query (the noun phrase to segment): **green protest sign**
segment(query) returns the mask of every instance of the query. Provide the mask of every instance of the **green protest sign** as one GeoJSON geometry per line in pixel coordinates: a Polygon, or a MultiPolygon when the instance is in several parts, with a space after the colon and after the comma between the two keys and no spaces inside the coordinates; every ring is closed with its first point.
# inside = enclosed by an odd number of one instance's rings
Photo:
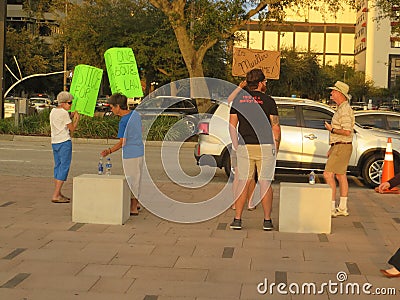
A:
{"type": "Polygon", "coordinates": [[[137,66],[134,54],[131,48],[109,48],[104,54],[107,71],[111,89],[112,93],[122,93],[128,98],[143,97],[143,93],[141,85],[137,66]]]}
{"type": "Polygon", "coordinates": [[[95,67],[81,64],[81,65],[76,66],[74,70],[70,89],[70,93],[74,96],[73,104],[70,111],[77,111],[81,114],[93,117],[103,72],[103,70],[95,67]]]}

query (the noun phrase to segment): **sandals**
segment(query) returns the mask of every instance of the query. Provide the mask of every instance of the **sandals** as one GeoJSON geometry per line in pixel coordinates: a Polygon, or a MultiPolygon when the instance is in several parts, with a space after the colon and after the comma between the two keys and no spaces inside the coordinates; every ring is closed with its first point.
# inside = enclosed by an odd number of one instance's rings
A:
{"type": "Polygon", "coordinates": [[[66,198],[59,197],[61,198],[57,199],[52,199],[51,202],[56,203],[71,203],[69,202],[71,201],[66,198]]]}
{"type": "Polygon", "coordinates": [[[70,203],[71,201],[71,199],[61,194],[59,198],[60,199],[52,199],[51,202],[56,203],[70,203]]]}

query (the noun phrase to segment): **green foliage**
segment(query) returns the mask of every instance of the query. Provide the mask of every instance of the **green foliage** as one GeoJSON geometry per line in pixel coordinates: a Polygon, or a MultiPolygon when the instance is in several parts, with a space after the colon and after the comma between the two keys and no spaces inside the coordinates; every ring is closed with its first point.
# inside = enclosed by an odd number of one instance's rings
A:
{"type": "MultiPolygon", "coordinates": [[[[19,126],[15,127],[14,122],[14,118],[0,119],[0,134],[5,134],[39,136],[51,136],[51,131],[49,121],[49,111],[43,111],[43,112],[30,116],[24,117],[19,126]]],[[[115,116],[111,117],[95,117],[81,116],[78,126],[72,137],[81,138],[108,139],[117,138],[118,126],[120,118],[115,116]]],[[[149,129],[150,124],[143,121],[144,132],[149,131],[147,135],[147,140],[151,141],[164,140],[181,140],[189,134],[185,130],[184,124],[180,123],[174,126],[176,122],[180,120],[179,118],[163,116],[159,116],[149,129]]]]}
{"type": "Polygon", "coordinates": [[[158,116],[153,122],[150,120],[143,120],[143,135],[146,136],[146,140],[151,141],[160,141],[164,140],[171,141],[181,141],[185,139],[188,135],[187,127],[185,127],[183,122],[178,122],[182,118],[167,116],[158,116]]]}
{"type": "Polygon", "coordinates": [[[68,45],[70,68],[81,63],[90,65],[105,69],[104,52],[111,47],[129,47],[133,49],[141,73],[141,77],[145,77],[149,83],[153,81],[166,82],[179,79],[187,76],[187,71],[184,65],[175,36],[164,15],[146,1],[132,0],[100,0],[96,1],[86,1],[79,5],[71,5],[66,19],[60,24],[63,34],[58,37],[59,42],[68,45]]]}
{"type": "Polygon", "coordinates": [[[81,138],[117,138],[119,118],[114,116],[112,117],[93,117],[93,118],[86,116],[81,116],[77,129],[74,133],[74,137],[81,138]]]}

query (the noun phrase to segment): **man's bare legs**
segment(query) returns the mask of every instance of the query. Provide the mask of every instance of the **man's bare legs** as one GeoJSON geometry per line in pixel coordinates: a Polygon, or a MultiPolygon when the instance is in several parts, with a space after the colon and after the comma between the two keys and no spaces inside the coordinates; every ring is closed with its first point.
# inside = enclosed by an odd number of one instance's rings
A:
{"type": "Polygon", "coordinates": [[[335,210],[336,204],[335,206],[336,192],[336,183],[333,172],[330,172],[324,171],[323,175],[326,183],[331,187],[332,193],[332,199],[331,197],[332,203],[332,208],[331,206],[332,212],[335,210]]]}
{"type": "Polygon", "coordinates": [[[348,195],[348,184],[347,175],[343,174],[336,174],[336,179],[338,180],[339,184],[340,193],[340,197],[347,197],[348,195]]]}
{"type": "Polygon", "coordinates": [[[138,213],[138,202],[137,198],[133,197],[131,197],[130,213],[134,215],[137,215],[138,213]]]}
{"type": "Polygon", "coordinates": [[[238,186],[237,191],[238,195],[237,199],[235,203],[235,219],[241,219],[242,212],[247,199],[248,191],[249,186],[252,179],[248,179],[246,180],[239,180],[238,182],[238,186]]]}
{"type": "Polygon", "coordinates": [[[267,220],[271,220],[271,216],[273,197],[273,191],[271,185],[271,181],[265,180],[259,180],[260,188],[260,193],[262,197],[261,200],[264,212],[264,219],[267,220]]]}

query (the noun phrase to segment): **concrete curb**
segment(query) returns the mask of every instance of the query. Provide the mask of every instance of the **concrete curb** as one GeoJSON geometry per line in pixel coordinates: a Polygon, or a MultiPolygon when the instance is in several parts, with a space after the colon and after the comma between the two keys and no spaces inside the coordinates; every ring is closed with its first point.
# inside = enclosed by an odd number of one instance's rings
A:
{"type": "MultiPolygon", "coordinates": [[[[33,142],[42,142],[51,143],[51,138],[44,136],[26,136],[16,135],[2,134],[0,136],[0,140],[9,141],[33,142]]],[[[113,145],[117,143],[119,139],[104,139],[82,138],[72,138],[72,142],[78,144],[88,144],[109,145],[113,145]]],[[[161,147],[162,145],[166,146],[173,145],[173,142],[155,141],[146,141],[146,146],[153,147],[161,147]]],[[[194,148],[197,142],[185,142],[181,144],[181,148],[194,148]]]]}

